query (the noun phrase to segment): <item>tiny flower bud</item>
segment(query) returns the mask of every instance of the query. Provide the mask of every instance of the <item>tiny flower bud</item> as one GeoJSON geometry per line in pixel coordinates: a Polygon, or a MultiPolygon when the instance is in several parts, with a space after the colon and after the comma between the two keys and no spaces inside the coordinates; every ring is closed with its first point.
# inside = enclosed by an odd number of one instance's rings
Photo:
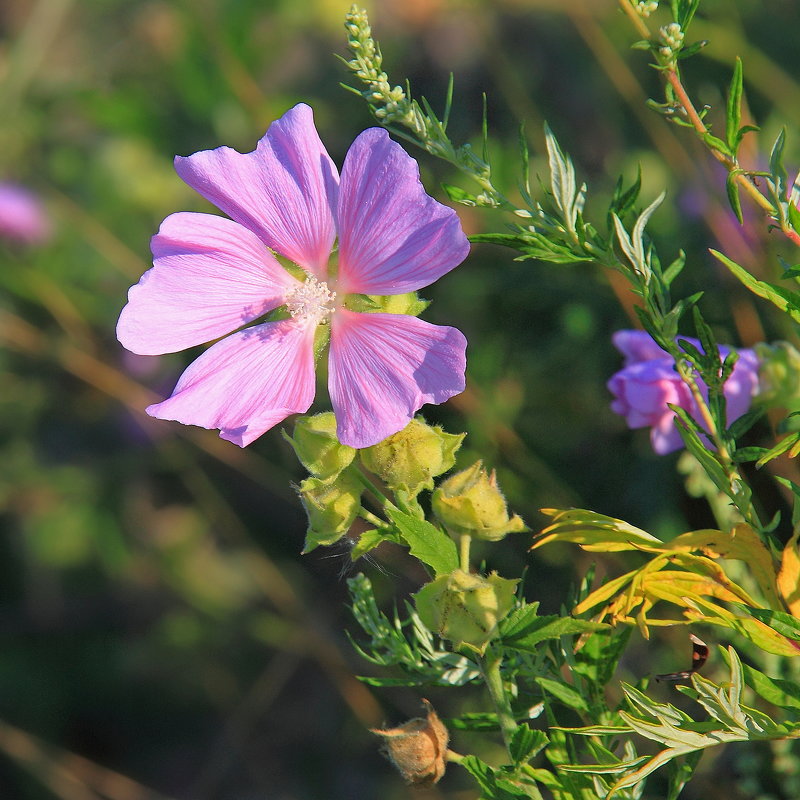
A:
{"type": "Polygon", "coordinates": [[[452,536],[468,535],[491,541],[499,541],[508,533],[528,530],[519,515],[509,516],[505,499],[497,484],[495,472],[488,474],[479,460],[470,467],[448,478],[432,494],[431,501],[434,512],[452,536]]]}
{"type": "Polygon", "coordinates": [[[509,614],[513,607],[517,579],[503,579],[494,572],[486,578],[456,569],[451,573],[440,577],[422,587],[414,596],[417,610],[424,624],[440,636],[453,642],[456,647],[464,644],[482,653],[491,639],[496,635],[498,623],[509,614]]]}
{"type": "Polygon", "coordinates": [[[788,342],[780,341],[770,344],[758,344],[754,348],[759,361],[759,385],[756,399],[758,403],[774,407],[780,407],[791,411],[800,410],[800,352],[788,342]]]}
{"type": "Polygon", "coordinates": [[[433,489],[433,478],[449,470],[455,464],[455,454],[462,442],[465,434],[450,434],[443,431],[441,427],[428,425],[420,416],[413,419],[404,429],[373,446],[360,451],[360,456],[366,468],[379,477],[393,490],[402,490],[415,497],[422,489],[433,489]]]}
{"type": "Polygon", "coordinates": [[[336,435],[336,420],[333,412],[326,412],[317,415],[300,417],[296,420],[292,437],[283,432],[284,438],[291,444],[298,458],[305,468],[315,477],[323,481],[330,481],[342,472],[353,460],[356,450],[339,442],[336,435]]]}
{"type": "Polygon", "coordinates": [[[371,732],[383,738],[383,751],[408,784],[427,786],[437,783],[444,774],[446,765],[446,754],[449,737],[448,732],[429,702],[423,699],[423,704],[427,711],[427,718],[414,718],[398,727],[390,729],[371,729],[371,732]]]}
{"type": "Polygon", "coordinates": [[[363,487],[357,475],[350,471],[341,472],[332,482],[313,477],[304,480],[299,487],[300,498],[308,517],[309,524],[303,551],[307,553],[320,545],[331,545],[344,536],[355,520],[361,507],[360,499],[363,487]]]}

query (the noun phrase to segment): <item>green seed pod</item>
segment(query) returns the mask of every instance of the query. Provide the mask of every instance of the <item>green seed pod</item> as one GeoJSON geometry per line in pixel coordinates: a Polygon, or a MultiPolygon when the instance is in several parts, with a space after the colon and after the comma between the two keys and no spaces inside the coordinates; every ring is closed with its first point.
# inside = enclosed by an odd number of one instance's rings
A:
{"type": "Polygon", "coordinates": [[[361,507],[361,495],[363,486],[357,475],[349,471],[343,471],[333,480],[324,480],[314,477],[304,480],[299,487],[299,495],[307,514],[309,523],[303,552],[307,553],[320,545],[331,545],[344,536],[355,520],[361,507]]]}
{"type": "Polygon", "coordinates": [[[490,541],[499,541],[509,532],[524,532],[527,528],[519,516],[509,517],[505,499],[497,484],[495,472],[488,474],[479,460],[470,467],[448,478],[433,492],[431,500],[433,510],[452,536],[467,535],[490,541]]]}
{"type": "Polygon", "coordinates": [[[450,574],[441,576],[423,587],[414,597],[418,613],[424,624],[439,635],[453,642],[455,646],[466,645],[481,653],[485,650],[487,644],[496,635],[498,623],[509,614],[513,607],[518,579],[503,579],[494,572],[486,578],[456,569],[450,574]]]}
{"type": "Polygon", "coordinates": [[[336,420],[333,412],[325,412],[312,416],[302,416],[296,420],[292,437],[283,432],[284,438],[291,444],[299,460],[312,475],[322,481],[331,481],[343,471],[352,461],[355,456],[356,450],[339,442],[336,435],[336,420]]]}
{"type": "Polygon", "coordinates": [[[377,444],[359,451],[365,467],[380,478],[394,491],[401,490],[414,497],[423,489],[433,490],[433,478],[449,470],[455,464],[455,455],[466,434],[450,434],[443,431],[441,427],[428,425],[420,416],[412,420],[405,428],[377,444]]]}

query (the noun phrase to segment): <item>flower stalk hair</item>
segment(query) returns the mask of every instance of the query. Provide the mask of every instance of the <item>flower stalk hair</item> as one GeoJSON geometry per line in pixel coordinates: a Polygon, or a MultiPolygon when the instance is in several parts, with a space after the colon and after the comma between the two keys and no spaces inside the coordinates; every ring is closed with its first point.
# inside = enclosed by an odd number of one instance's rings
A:
{"type": "Polygon", "coordinates": [[[223,337],[192,363],[180,378],[171,397],[146,409],[151,416],[220,430],[220,436],[244,447],[291,414],[308,411],[315,394],[315,356],[329,340],[328,387],[341,443],[367,448],[403,428],[424,403],[441,403],[464,389],[466,339],[457,329],[423,322],[414,315],[423,306],[413,294],[463,262],[470,248],[455,212],[424,193],[416,162],[380,128],[362,131],[349,150],[340,176],[315,130],[311,108],[300,103],[271,125],[254,152],[242,154],[226,146],[175,159],[179,177],[229,216],[180,212],[166,218],[151,244],[155,264],[131,290],[116,331],[121,344],[135,353],[150,355],[174,352],[223,337]],[[293,263],[285,268],[275,255],[293,263]]]}

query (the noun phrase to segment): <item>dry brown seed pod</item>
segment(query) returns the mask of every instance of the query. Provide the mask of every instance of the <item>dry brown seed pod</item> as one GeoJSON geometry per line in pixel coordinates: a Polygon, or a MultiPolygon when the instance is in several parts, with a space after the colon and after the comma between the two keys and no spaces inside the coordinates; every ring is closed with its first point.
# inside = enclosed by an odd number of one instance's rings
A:
{"type": "Polygon", "coordinates": [[[426,718],[414,718],[397,727],[389,729],[370,729],[383,739],[383,751],[400,773],[407,783],[425,786],[437,783],[445,773],[447,745],[449,738],[448,731],[427,699],[421,700],[428,713],[426,718]]]}

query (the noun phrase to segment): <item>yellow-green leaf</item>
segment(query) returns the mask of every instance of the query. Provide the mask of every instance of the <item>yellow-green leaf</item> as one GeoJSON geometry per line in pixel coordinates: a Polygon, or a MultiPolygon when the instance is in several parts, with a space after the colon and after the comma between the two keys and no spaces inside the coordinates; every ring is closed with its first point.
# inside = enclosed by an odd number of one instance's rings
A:
{"type": "Polygon", "coordinates": [[[793,616],[800,618],[800,553],[798,549],[798,540],[800,536],[800,526],[798,526],[793,535],[783,550],[780,569],[777,578],[777,587],[787,607],[793,616]]]}

